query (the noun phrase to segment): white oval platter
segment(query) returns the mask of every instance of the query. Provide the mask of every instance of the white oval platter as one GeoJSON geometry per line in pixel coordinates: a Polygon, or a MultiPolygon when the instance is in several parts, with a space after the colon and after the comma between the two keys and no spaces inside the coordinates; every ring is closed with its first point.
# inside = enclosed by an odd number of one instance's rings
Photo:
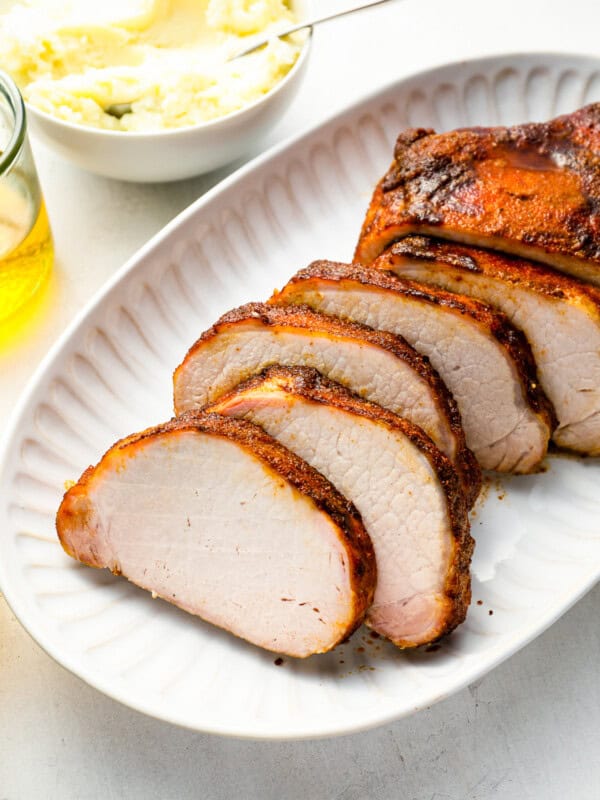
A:
{"type": "Polygon", "coordinates": [[[466,622],[435,652],[400,652],[370,637],[364,629],[330,655],[275,665],[275,658],[151,597],[118,577],[78,565],[62,552],[55,535],[54,516],[67,480],[75,478],[119,437],[171,416],[171,373],[195,338],[224,311],[246,301],[263,299],[314,258],[350,259],[373,185],[389,163],[396,134],[407,125],[449,129],[457,126],[542,120],[600,98],[600,61],[591,58],[535,54],[495,58],[450,65],[401,81],[315,129],[253,161],[188,208],[130,260],[54,346],[21,401],[2,445],[0,481],[0,585],[13,611],[37,642],[61,664],[106,694],[147,714],[198,730],[234,736],[288,738],[332,735],[364,729],[423,709],[483,675],[543,631],[596,583],[600,574],[600,465],[598,461],[550,457],[546,473],[492,483],[474,516],[473,602],[466,622]]]}

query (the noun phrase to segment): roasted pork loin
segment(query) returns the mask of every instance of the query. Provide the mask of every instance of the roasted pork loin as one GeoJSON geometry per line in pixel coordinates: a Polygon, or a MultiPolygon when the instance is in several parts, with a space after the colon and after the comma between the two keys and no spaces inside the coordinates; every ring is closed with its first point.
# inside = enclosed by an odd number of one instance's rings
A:
{"type": "Polygon", "coordinates": [[[451,458],[460,474],[470,505],[480,490],[481,476],[473,455],[467,448],[456,406],[442,382],[425,360],[400,337],[316,313],[307,308],[280,308],[264,304],[252,303],[226,314],[194,344],[174,374],[174,402],[176,413],[204,406],[212,402],[244,380],[271,365],[310,366],[361,396],[405,417],[422,428],[445,454],[451,458]]]}
{"type": "Polygon", "coordinates": [[[541,385],[554,406],[559,424],[552,437],[558,446],[591,455],[600,455],[600,290],[546,267],[481,249],[416,236],[406,238],[393,245],[378,258],[374,265],[403,276],[486,301],[503,311],[515,326],[524,332],[531,346],[541,385]]]}
{"type": "Polygon", "coordinates": [[[266,649],[298,657],[328,651],[360,625],[375,593],[376,569],[373,548],[356,509],[318,472],[250,422],[206,414],[188,415],[120,441],[66,493],[57,515],[57,533],[66,552],[89,566],[106,567],[185,610],[266,649]]]}
{"type": "Polygon", "coordinates": [[[443,290],[399,278],[392,274],[358,265],[350,265],[321,261],[298,273],[270,302],[282,305],[305,304],[318,311],[401,335],[429,360],[452,393],[458,405],[468,445],[483,468],[505,472],[527,473],[536,469],[545,455],[549,438],[554,426],[553,410],[539,386],[531,353],[525,337],[510,324],[505,316],[478,301],[459,297],[443,290]]]}
{"type": "Polygon", "coordinates": [[[530,123],[508,128],[469,128],[438,134],[428,129],[410,129],[401,133],[397,141],[392,166],[376,189],[365,220],[354,259],[368,265],[394,241],[412,233],[420,233],[495,249],[536,260],[600,286],[600,104],[594,104],[546,123],[530,123]]]}
{"type": "Polygon", "coordinates": [[[452,464],[418,427],[373,403],[366,402],[311,368],[272,367],[232,391],[207,410],[251,420],[322,473],[358,508],[375,550],[378,580],[374,600],[365,620],[369,626],[403,648],[432,642],[464,620],[470,597],[469,564],[474,541],[470,538],[467,510],[460,481],[452,464]]]}

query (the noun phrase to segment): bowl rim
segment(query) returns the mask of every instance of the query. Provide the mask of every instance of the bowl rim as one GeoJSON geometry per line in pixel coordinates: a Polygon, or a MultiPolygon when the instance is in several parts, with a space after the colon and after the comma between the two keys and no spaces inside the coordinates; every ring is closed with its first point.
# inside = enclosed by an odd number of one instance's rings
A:
{"type": "Polygon", "coordinates": [[[248,115],[260,105],[277,95],[300,71],[308,58],[312,48],[313,38],[313,26],[307,26],[308,33],[294,64],[285,76],[263,95],[250,103],[223,116],[204,122],[169,129],[149,131],[132,131],[112,130],[66,121],[38,108],[26,100],[24,102],[27,113],[34,117],[39,117],[45,122],[56,125],[64,129],[78,134],[82,132],[123,141],[146,140],[159,137],[164,138],[175,138],[194,132],[213,130],[226,125],[233,120],[238,120],[244,116],[248,115]]]}

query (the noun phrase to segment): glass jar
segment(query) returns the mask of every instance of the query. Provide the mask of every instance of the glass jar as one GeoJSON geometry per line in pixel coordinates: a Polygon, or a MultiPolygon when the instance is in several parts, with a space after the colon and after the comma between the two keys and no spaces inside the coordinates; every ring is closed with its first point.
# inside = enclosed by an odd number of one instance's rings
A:
{"type": "Polygon", "coordinates": [[[50,228],[31,151],[27,137],[25,108],[20,94],[11,77],[0,71],[0,325],[22,307],[46,281],[53,263],[53,248],[50,228]]]}

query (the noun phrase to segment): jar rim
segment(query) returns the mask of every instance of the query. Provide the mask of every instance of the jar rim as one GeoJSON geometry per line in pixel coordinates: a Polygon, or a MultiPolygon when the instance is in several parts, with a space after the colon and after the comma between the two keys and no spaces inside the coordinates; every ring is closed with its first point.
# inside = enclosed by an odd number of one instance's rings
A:
{"type": "Polygon", "coordinates": [[[13,113],[14,119],[14,127],[4,151],[0,153],[0,176],[8,171],[19,154],[24,143],[26,132],[26,119],[24,103],[20,93],[16,85],[10,76],[4,72],[0,70],[0,93],[5,99],[9,105],[13,113]]]}

